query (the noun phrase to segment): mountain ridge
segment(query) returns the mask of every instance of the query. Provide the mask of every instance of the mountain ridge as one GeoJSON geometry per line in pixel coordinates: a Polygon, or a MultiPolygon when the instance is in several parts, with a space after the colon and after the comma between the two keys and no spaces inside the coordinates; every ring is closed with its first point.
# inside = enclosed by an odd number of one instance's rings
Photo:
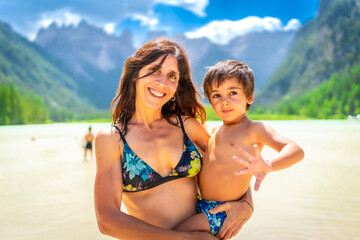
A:
{"type": "MultiPolygon", "coordinates": [[[[48,28],[40,30],[35,41],[38,44],[49,52],[68,64],[68,66],[78,71],[72,71],[72,75],[82,87],[80,93],[99,108],[108,108],[111,101],[119,81],[123,65],[127,57],[135,52],[132,41],[132,35],[130,30],[126,30],[119,36],[113,36],[106,33],[101,29],[91,25],[83,20],[77,27],[71,26],[59,27],[54,24],[48,28]],[[100,59],[101,54],[103,54],[102,66],[88,59],[100,59]],[[87,29],[86,40],[83,36],[87,29]]],[[[294,32],[273,33],[260,33],[262,32],[236,38],[230,43],[226,45],[222,45],[216,44],[205,38],[199,39],[188,39],[182,33],[178,33],[172,36],[164,36],[179,42],[183,46],[188,53],[193,76],[198,86],[202,86],[202,81],[207,69],[206,67],[213,65],[220,61],[231,59],[242,61],[248,61],[252,63],[252,67],[258,79],[257,91],[265,84],[271,73],[286,55],[287,47],[290,43],[294,35],[294,32]],[[233,46],[239,38],[247,42],[247,47],[242,50],[238,48],[235,55],[233,46]],[[265,60],[275,56],[278,60],[269,61],[265,60]],[[257,35],[258,37],[256,44],[252,44],[253,40],[257,35]],[[267,46],[267,51],[258,51],[258,49],[266,49],[267,46]],[[244,57],[247,52],[251,53],[244,57]],[[278,37],[279,33],[282,37],[278,37]]],[[[164,32],[149,32],[146,40],[165,35],[164,32]]]]}

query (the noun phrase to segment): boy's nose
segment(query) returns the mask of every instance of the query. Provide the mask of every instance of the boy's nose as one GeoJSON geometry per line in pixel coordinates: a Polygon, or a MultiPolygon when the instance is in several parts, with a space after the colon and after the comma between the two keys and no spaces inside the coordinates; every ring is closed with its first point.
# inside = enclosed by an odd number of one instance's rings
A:
{"type": "Polygon", "coordinates": [[[229,105],[229,101],[227,99],[223,99],[222,104],[223,105],[229,105]]]}

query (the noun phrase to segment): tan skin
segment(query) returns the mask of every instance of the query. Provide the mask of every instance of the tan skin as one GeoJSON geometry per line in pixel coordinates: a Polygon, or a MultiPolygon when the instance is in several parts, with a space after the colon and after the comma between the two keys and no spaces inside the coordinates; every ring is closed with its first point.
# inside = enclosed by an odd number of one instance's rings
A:
{"type": "MultiPolygon", "coordinates": [[[[207,148],[204,156],[202,170],[199,175],[199,186],[203,199],[218,201],[233,201],[238,199],[245,194],[249,186],[253,174],[256,178],[255,190],[258,190],[262,181],[268,173],[286,168],[302,160],[304,156],[303,150],[297,144],[281,135],[264,123],[251,121],[246,115],[246,105],[253,103],[253,96],[247,99],[242,85],[234,77],[226,80],[218,86],[213,85],[211,89],[210,99],[212,107],[218,116],[223,120],[223,124],[215,130],[208,142],[207,148]],[[279,152],[275,157],[266,161],[261,157],[261,151],[265,145],[279,152]],[[236,174],[234,169],[241,169],[236,174]],[[234,155],[239,155],[239,150],[241,158],[234,155]]],[[[176,229],[183,230],[193,231],[197,230],[210,231],[209,222],[204,214],[197,214],[178,225],[176,229]]]]}
{"type": "MultiPolygon", "coordinates": [[[[102,233],[120,239],[218,239],[208,233],[199,231],[189,232],[175,231],[171,229],[188,217],[195,214],[196,196],[195,178],[182,178],[164,183],[154,188],[132,193],[123,192],[123,188],[121,162],[123,149],[123,144],[118,133],[113,129],[107,129],[99,132],[95,138],[97,170],[95,184],[95,209],[99,228],[102,233]],[[120,207],[123,202],[129,214],[122,212],[120,207]]],[[[127,142],[135,153],[162,176],[167,176],[177,164],[182,154],[184,143],[178,140],[183,138],[182,128],[171,124],[161,116],[161,107],[175,95],[179,77],[176,58],[169,55],[156,73],[137,80],[136,87],[135,112],[129,122],[126,137],[127,142]]],[[[204,152],[210,135],[197,120],[182,116],[186,133],[199,150],[204,152]]],[[[238,231],[241,227],[238,222],[244,224],[251,215],[252,211],[245,203],[237,202],[230,206],[234,218],[229,219],[227,225],[233,231],[238,231]]],[[[155,66],[162,59],[161,57],[151,64],[144,67],[140,70],[139,76],[143,76],[155,66]]],[[[225,240],[227,232],[222,232],[225,240]]],[[[216,211],[222,211],[221,206],[216,211]]],[[[252,196],[247,196],[250,201],[252,196]]]]}

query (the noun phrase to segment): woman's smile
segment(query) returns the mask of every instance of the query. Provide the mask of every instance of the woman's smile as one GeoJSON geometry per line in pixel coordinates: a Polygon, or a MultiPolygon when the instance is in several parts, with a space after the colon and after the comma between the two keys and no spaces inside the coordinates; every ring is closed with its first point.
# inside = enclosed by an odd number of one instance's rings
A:
{"type": "Polygon", "coordinates": [[[160,97],[160,98],[166,95],[165,93],[158,91],[153,88],[148,87],[150,88],[148,88],[150,93],[151,94],[156,97],[160,97]]]}

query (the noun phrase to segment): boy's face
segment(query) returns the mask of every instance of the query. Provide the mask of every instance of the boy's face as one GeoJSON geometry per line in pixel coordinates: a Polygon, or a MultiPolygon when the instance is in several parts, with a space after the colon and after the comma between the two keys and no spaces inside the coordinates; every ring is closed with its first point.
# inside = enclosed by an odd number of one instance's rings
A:
{"type": "Polygon", "coordinates": [[[247,98],[245,94],[244,87],[240,84],[236,78],[228,78],[218,86],[214,84],[212,85],[210,95],[210,100],[212,107],[219,118],[223,120],[224,124],[229,124],[234,123],[238,121],[244,117],[246,113],[246,105],[253,103],[253,96],[247,98]]]}

